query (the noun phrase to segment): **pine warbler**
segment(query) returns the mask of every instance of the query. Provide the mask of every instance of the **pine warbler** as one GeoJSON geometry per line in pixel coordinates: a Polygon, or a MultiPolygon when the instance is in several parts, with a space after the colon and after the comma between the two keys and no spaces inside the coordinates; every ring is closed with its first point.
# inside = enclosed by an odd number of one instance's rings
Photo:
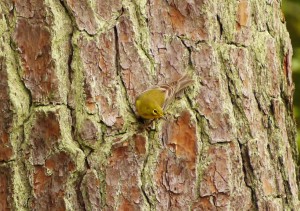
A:
{"type": "Polygon", "coordinates": [[[168,84],[164,84],[154,87],[151,88],[141,93],[136,99],[136,111],[139,116],[145,119],[155,119],[160,118],[164,116],[164,111],[168,104],[174,99],[177,94],[190,85],[195,81],[191,79],[186,75],[185,75],[176,81],[174,81],[168,84]]]}

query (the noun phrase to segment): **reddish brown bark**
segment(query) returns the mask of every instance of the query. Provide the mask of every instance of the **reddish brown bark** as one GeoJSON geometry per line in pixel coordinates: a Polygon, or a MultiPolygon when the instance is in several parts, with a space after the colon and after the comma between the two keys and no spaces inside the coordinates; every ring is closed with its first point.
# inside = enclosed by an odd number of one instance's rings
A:
{"type": "Polygon", "coordinates": [[[160,0],[140,1],[114,0],[73,1],[3,0],[0,4],[0,210],[290,210],[299,210],[298,188],[297,151],[295,140],[295,125],[292,112],[293,83],[291,77],[291,62],[292,50],[278,1],[245,1],[229,2],[160,0]],[[166,119],[158,119],[147,129],[135,116],[134,102],[139,93],[154,85],[175,80],[187,72],[196,82],[173,102],[166,111],[166,119]]]}

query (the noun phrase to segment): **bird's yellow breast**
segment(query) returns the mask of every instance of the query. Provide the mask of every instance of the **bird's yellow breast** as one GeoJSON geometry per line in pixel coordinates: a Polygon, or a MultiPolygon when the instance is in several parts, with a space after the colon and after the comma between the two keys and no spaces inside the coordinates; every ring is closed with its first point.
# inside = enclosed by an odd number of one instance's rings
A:
{"type": "Polygon", "coordinates": [[[142,117],[146,119],[149,119],[158,118],[158,116],[153,115],[153,111],[154,109],[158,110],[162,112],[162,108],[164,103],[165,97],[165,93],[162,91],[158,89],[152,89],[154,90],[149,90],[145,92],[142,93],[136,100],[136,109],[138,114],[142,117]]]}

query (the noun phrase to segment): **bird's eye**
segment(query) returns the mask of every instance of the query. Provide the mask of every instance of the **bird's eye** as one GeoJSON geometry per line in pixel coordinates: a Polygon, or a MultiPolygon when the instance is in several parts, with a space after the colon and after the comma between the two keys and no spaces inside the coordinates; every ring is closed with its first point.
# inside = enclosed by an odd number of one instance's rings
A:
{"type": "Polygon", "coordinates": [[[158,113],[156,109],[154,109],[153,112],[154,115],[157,115],[158,113]]]}

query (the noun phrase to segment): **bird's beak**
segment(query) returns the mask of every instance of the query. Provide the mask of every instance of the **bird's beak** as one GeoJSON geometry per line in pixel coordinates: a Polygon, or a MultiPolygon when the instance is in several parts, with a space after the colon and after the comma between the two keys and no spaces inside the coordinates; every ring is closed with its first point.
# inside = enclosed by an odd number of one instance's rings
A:
{"type": "Polygon", "coordinates": [[[160,116],[160,118],[164,119],[165,121],[166,119],[166,115],[165,117],[163,112],[160,116]]]}

